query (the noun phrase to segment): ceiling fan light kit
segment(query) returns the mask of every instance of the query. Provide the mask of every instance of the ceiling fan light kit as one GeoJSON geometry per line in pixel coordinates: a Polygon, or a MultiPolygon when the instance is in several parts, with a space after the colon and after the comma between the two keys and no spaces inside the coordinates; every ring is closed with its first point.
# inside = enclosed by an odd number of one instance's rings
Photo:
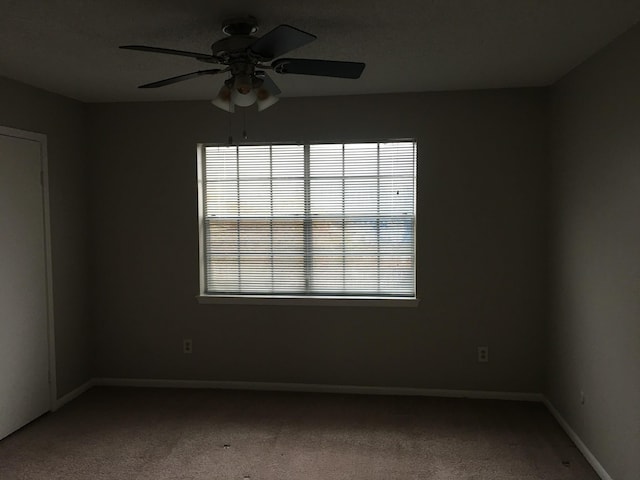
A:
{"type": "Polygon", "coordinates": [[[119,48],[133,50],[190,57],[206,63],[219,64],[224,67],[197,71],[142,85],[138,88],[157,88],[206,75],[229,73],[230,77],[225,82],[212,104],[230,113],[235,112],[235,106],[246,107],[256,104],[259,112],[277,103],[280,90],[266,71],[270,70],[278,74],[291,74],[321,76],[339,78],[356,79],[360,77],[365,67],[365,63],[308,59],[282,58],[274,59],[316,40],[315,36],[289,25],[280,25],[261,37],[253,37],[259,28],[255,17],[244,17],[230,20],[224,23],[222,30],[227,36],[211,44],[212,54],[207,54],[139,45],[126,45],[119,48]]]}

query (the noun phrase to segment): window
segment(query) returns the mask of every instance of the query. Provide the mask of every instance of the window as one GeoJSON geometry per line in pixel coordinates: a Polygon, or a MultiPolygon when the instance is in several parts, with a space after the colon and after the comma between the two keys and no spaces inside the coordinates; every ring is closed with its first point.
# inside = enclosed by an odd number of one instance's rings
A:
{"type": "Polygon", "coordinates": [[[415,299],[415,194],[416,144],[412,140],[368,143],[242,145],[238,146],[200,145],[201,296],[206,297],[249,297],[288,298],[415,299]]]}

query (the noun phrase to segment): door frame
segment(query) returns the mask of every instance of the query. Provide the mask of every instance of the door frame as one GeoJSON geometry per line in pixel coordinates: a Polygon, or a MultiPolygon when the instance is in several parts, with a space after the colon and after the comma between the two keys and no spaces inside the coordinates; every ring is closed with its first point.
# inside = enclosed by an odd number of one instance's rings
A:
{"type": "Polygon", "coordinates": [[[40,145],[40,165],[41,171],[42,193],[44,236],[45,260],[46,301],[47,307],[48,351],[49,411],[55,410],[57,395],[56,369],[54,312],[51,235],[50,220],[50,202],[47,145],[47,136],[41,133],[31,132],[8,127],[0,126],[0,135],[35,142],[40,145]]]}

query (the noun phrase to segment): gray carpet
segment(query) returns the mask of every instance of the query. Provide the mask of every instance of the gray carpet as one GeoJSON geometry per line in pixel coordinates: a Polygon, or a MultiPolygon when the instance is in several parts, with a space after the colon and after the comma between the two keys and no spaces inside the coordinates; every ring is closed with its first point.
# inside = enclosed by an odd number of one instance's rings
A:
{"type": "Polygon", "coordinates": [[[0,442],[0,480],[79,479],[98,479],[263,480],[401,479],[598,480],[597,476],[541,403],[435,398],[235,391],[107,388],[92,389],[57,412],[44,416],[0,442]]]}

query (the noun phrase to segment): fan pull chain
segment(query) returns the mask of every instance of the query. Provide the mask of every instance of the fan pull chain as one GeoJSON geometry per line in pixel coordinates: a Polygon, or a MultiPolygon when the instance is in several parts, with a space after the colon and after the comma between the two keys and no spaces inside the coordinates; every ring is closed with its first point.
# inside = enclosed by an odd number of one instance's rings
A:
{"type": "Polygon", "coordinates": [[[232,126],[232,115],[228,115],[228,145],[231,146],[233,145],[232,126]]]}
{"type": "Polygon", "coordinates": [[[246,108],[243,112],[243,131],[242,136],[243,134],[243,139],[246,140],[248,139],[247,131],[246,112],[246,108]]]}

